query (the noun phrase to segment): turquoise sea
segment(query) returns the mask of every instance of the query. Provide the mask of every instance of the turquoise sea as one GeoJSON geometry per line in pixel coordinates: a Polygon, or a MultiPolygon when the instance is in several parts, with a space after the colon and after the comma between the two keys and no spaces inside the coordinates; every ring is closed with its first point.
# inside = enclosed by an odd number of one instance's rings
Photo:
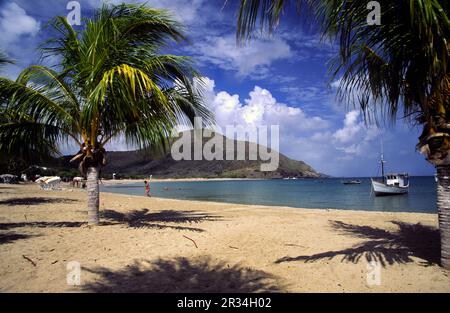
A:
{"type": "MultiPolygon", "coordinates": [[[[215,181],[167,182],[151,182],[151,192],[153,196],[165,198],[249,204],[276,206],[285,206],[303,208],[323,208],[374,211],[399,212],[415,212],[436,213],[436,184],[433,177],[411,177],[409,194],[385,197],[377,197],[371,196],[370,178],[345,178],[282,180],[237,180],[215,181]],[[345,185],[340,182],[349,179],[359,179],[363,182],[359,185],[345,185]]],[[[145,189],[143,183],[137,183],[105,186],[101,186],[101,191],[132,195],[144,195],[145,189]]]]}

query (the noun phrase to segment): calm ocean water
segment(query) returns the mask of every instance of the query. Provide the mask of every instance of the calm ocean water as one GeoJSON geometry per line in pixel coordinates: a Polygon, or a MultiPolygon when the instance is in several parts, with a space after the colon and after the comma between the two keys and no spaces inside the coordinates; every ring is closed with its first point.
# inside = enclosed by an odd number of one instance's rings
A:
{"type": "MultiPolygon", "coordinates": [[[[411,177],[409,194],[389,197],[375,197],[371,196],[370,178],[358,178],[363,182],[359,185],[343,185],[340,178],[322,179],[288,180],[244,180],[222,181],[176,182],[151,182],[151,188],[152,195],[164,198],[211,201],[248,204],[272,205],[305,208],[324,208],[375,211],[402,212],[417,212],[436,213],[436,184],[433,177],[411,177]]],[[[101,186],[101,191],[133,195],[144,195],[144,182],[123,185],[107,186],[101,186]]]]}

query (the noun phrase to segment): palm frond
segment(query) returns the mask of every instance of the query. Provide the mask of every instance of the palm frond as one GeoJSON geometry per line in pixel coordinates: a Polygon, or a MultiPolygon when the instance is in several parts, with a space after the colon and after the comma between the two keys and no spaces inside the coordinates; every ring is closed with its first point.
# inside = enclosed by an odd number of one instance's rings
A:
{"type": "Polygon", "coordinates": [[[84,29],[77,32],[69,25],[64,17],[57,17],[49,24],[55,35],[42,45],[43,57],[55,57],[59,60],[58,71],[39,65],[32,66],[23,71],[15,82],[0,78],[0,96],[7,105],[5,109],[20,115],[19,120],[11,112],[9,120],[2,129],[3,140],[9,135],[15,135],[19,141],[34,127],[38,130],[30,138],[37,134],[44,136],[42,146],[49,148],[56,148],[63,137],[71,137],[81,146],[83,166],[97,158],[93,154],[104,151],[103,146],[116,136],[125,136],[130,143],[146,148],[153,145],[166,147],[173,128],[181,121],[192,122],[195,115],[200,115],[209,123],[213,119],[202,100],[200,92],[194,88],[192,81],[199,76],[193,67],[192,61],[186,57],[160,53],[171,44],[185,40],[182,25],[173,20],[170,14],[163,10],[150,9],[143,5],[122,4],[117,6],[105,5],[90,19],[86,19],[84,29]],[[20,133],[13,133],[5,126],[23,129],[20,133]],[[40,131],[38,127],[49,127],[40,131]]]}
{"type": "Polygon", "coordinates": [[[379,1],[383,12],[381,25],[367,26],[367,10],[357,2],[325,1],[317,8],[317,14],[323,17],[323,30],[330,36],[336,37],[340,44],[340,52],[330,67],[334,78],[342,76],[339,94],[341,100],[359,105],[364,112],[369,113],[372,117],[395,120],[398,112],[402,107],[404,116],[414,116],[415,111],[427,115],[433,109],[428,99],[434,94],[442,94],[441,83],[449,71],[449,53],[447,44],[450,33],[450,24],[447,16],[450,12],[447,2],[442,2],[435,0],[419,1],[379,1]],[[349,96],[359,94],[359,101],[351,101],[349,96]]]}
{"type": "MultiPolygon", "coordinates": [[[[236,36],[238,41],[249,40],[257,27],[262,31],[266,31],[272,33],[279,23],[280,19],[285,11],[291,6],[291,0],[241,0],[237,20],[237,29],[236,36]]],[[[310,14],[310,10],[315,7],[317,0],[293,0],[297,13],[305,12],[310,14]]]]}
{"type": "Polygon", "coordinates": [[[65,141],[65,134],[58,126],[40,122],[28,115],[10,108],[1,108],[0,113],[0,154],[20,158],[24,160],[32,160],[45,157],[58,155],[58,144],[65,141]]]}
{"type": "MultiPolygon", "coordinates": [[[[429,116],[437,110],[436,103],[443,103],[443,79],[449,72],[449,67],[450,5],[448,1],[440,0],[380,0],[382,25],[368,25],[367,20],[368,12],[365,2],[340,0],[296,0],[297,9],[305,5],[312,11],[324,37],[339,42],[339,53],[330,63],[330,71],[333,79],[340,78],[341,83],[338,94],[341,101],[358,106],[365,112],[366,119],[379,118],[394,120],[402,107],[404,116],[429,116]],[[437,97],[439,101],[430,102],[431,97],[437,97]]],[[[238,18],[237,39],[242,40],[249,39],[259,22],[259,28],[270,32],[276,27],[283,12],[290,4],[290,0],[241,0],[238,18]]]]}
{"type": "MultiPolygon", "coordinates": [[[[24,76],[19,75],[19,81],[14,81],[4,78],[0,78],[0,101],[6,104],[5,109],[14,112],[18,112],[28,117],[27,120],[31,120],[40,124],[58,127],[61,131],[61,135],[71,136],[74,140],[78,140],[77,136],[78,126],[77,121],[71,113],[65,106],[66,102],[66,96],[56,89],[46,85],[32,84],[24,83],[24,76]]],[[[53,137],[48,139],[50,141],[53,137]]]]}
{"type": "Polygon", "coordinates": [[[3,66],[8,63],[13,65],[14,61],[7,57],[7,55],[1,51],[0,52],[0,67],[3,66]]]}

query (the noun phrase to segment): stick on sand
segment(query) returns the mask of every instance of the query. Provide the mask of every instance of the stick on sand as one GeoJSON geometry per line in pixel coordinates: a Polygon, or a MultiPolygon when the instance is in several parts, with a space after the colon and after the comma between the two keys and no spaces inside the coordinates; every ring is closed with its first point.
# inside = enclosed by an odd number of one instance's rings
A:
{"type": "Polygon", "coordinates": [[[193,242],[196,248],[198,248],[198,247],[195,241],[192,239],[184,235],[182,236],[189,240],[193,242]]]}
{"type": "Polygon", "coordinates": [[[28,257],[24,255],[22,255],[24,259],[25,259],[31,263],[32,265],[36,267],[36,263],[31,259],[28,257]]]}

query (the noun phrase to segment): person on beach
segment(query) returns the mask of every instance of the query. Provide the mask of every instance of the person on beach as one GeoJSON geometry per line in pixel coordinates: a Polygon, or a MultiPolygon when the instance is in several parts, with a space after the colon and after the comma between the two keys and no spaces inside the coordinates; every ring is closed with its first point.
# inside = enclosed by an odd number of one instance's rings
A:
{"type": "Polygon", "coordinates": [[[148,181],[146,180],[143,182],[145,183],[145,187],[146,195],[149,197],[151,197],[150,190],[150,185],[148,181]]]}

